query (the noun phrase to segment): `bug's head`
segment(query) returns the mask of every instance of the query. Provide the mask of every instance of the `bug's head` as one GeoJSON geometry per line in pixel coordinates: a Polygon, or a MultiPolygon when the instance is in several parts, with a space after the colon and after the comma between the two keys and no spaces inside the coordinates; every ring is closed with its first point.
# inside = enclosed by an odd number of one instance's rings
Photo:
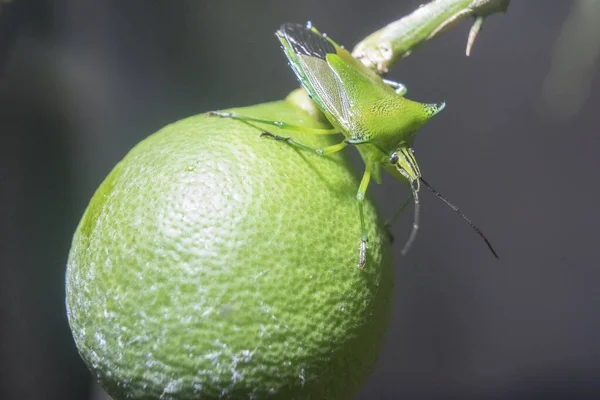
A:
{"type": "MultiPolygon", "coordinates": [[[[412,231],[402,251],[403,256],[408,251],[415,239],[417,231],[419,227],[419,191],[422,183],[441,200],[461,216],[471,227],[485,242],[490,250],[497,259],[499,257],[484,234],[453,204],[437,191],[428,183],[423,178],[416,160],[413,149],[405,144],[401,144],[389,157],[388,161],[391,166],[395,167],[401,176],[404,177],[409,184],[412,192],[412,197],[414,201],[414,218],[412,231]]],[[[401,208],[402,211],[407,202],[401,208]]]]}
{"type": "Polygon", "coordinates": [[[402,176],[408,181],[412,188],[418,191],[420,187],[420,181],[421,173],[414,154],[414,150],[406,146],[401,146],[392,153],[389,158],[389,162],[393,165],[402,176]]]}

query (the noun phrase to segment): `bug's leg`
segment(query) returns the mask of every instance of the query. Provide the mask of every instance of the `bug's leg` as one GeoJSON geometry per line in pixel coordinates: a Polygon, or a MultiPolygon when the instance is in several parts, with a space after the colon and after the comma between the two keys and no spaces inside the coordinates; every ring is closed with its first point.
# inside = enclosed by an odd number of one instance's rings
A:
{"type": "Polygon", "coordinates": [[[282,121],[277,121],[267,120],[244,116],[236,113],[212,111],[207,113],[207,115],[212,116],[216,116],[224,118],[230,118],[239,120],[243,121],[267,124],[275,126],[282,129],[292,130],[310,134],[317,134],[321,135],[334,134],[340,133],[339,129],[333,128],[325,129],[304,127],[287,123],[282,121]]]}
{"type": "Polygon", "coordinates": [[[404,84],[397,82],[385,79],[383,79],[383,82],[394,89],[399,96],[404,96],[407,92],[407,88],[404,84]]]}
{"type": "Polygon", "coordinates": [[[391,232],[391,226],[393,223],[397,218],[403,211],[409,203],[413,197],[413,193],[411,192],[408,197],[401,205],[399,208],[387,222],[386,220],[385,225],[384,225],[391,243],[392,241],[393,243],[394,237],[391,232]]]}
{"type": "Polygon", "coordinates": [[[360,260],[358,266],[359,268],[363,268],[366,263],[366,251],[368,238],[365,224],[364,211],[363,209],[364,205],[365,194],[370,180],[371,172],[371,164],[367,164],[366,169],[361,181],[357,195],[361,227],[361,242],[359,252],[359,256],[360,260]]]}
{"type": "Polygon", "coordinates": [[[340,143],[322,148],[314,148],[303,144],[290,137],[284,137],[280,136],[267,132],[263,132],[260,137],[269,137],[280,141],[284,141],[294,147],[313,152],[319,155],[325,155],[334,153],[339,151],[346,147],[348,143],[345,141],[340,142],[340,143]]]}

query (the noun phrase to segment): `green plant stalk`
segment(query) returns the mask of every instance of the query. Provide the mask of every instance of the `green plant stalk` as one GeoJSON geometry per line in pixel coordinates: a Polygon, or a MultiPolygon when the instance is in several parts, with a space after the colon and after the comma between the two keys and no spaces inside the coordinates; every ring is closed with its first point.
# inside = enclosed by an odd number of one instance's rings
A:
{"type": "Polygon", "coordinates": [[[392,23],[370,35],[355,46],[352,55],[368,67],[374,70],[381,75],[386,74],[394,63],[410,55],[415,48],[424,42],[429,40],[453,26],[458,22],[469,16],[476,19],[469,35],[467,46],[467,56],[480,29],[484,18],[494,13],[503,12],[507,10],[510,0],[436,0],[422,6],[410,14],[392,23]]]}
{"type": "MultiPolygon", "coordinates": [[[[468,38],[467,51],[468,55],[485,17],[498,12],[506,12],[510,0],[435,0],[422,6],[410,14],[369,35],[355,46],[352,55],[380,75],[385,75],[396,62],[410,55],[415,48],[450,28],[466,17],[470,16],[474,17],[475,21],[468,38]]],[[[314,119],[327,124],[327,120],[302,87],[291,92],[285,100],[289,103],[305,111],[314,119]]]]}

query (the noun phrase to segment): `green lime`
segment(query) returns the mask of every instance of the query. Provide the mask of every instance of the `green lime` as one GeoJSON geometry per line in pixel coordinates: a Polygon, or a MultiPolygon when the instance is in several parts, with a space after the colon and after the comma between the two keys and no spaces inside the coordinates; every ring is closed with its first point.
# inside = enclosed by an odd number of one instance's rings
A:
{"type": "MultiPolygon", "coordinates": [[[[66,276],[66,298],[69,321],[78,350],[99,383],[116,399],[210,399],[214,398],[351,399],[368,376],[382,343],[391,304],[392,272],[388,240],[371,202],[365,204],[369,236],[367,267],[359,270],[360,225],[356,200],[358,181],[344,153],[324,157],[294,149],[282,142],[260,137],[261,128],[229,119],[199,115],[171,124],[139,144],[117,165],[95,193],[74,235],[66,276]]],[[[254,117],[284,120],[298,125],[319,126],[308,115],[283,101],[240,109],[241,113],[254,117]]],[[[323,146],[340,139],[285,131],[272,127],[261,127],[276,134],[292,136],[311,146],[323,146]]]]}

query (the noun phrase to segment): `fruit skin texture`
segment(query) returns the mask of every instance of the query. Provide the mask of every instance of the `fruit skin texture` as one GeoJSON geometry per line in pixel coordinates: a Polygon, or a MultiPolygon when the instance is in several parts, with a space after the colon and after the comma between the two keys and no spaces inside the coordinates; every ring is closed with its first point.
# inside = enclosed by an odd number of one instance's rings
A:
{"type": "MultiPolygon", "coordinates": [[[[357,268],[360,233],[356,195],[359,182],[347,159],[348,151],[324,157],[294,149],[282,142],[259,137],[261,129],[297,139],[312,146],[322,146],[342,140],[341,135],[332,137],[303,134],[268,126],[258,126],[202,114],[173,123],[137,145],[112,171],[94,195],[74,235],[66,273],[66,300],[69,322],[79,352],[97,380],[116,399],[265,399],[351,399],[367,378],[378,355],[386,329],[392,298],[392,269],[388,239],[370,201],[365,207],[369,236],[367,266],[362,270],[357,268]]],[[[246,115],[315,127],[319,124],[302,111],[283,101],[235,110],[246,115]]]]}

